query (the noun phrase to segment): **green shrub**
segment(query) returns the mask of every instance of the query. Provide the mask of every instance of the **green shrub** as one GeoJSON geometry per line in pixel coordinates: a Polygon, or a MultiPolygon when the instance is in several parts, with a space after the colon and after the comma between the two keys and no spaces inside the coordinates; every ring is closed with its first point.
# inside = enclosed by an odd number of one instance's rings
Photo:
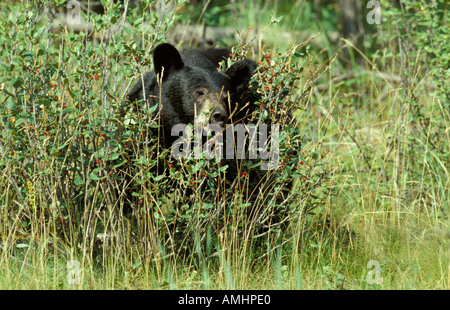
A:
{"type": "MultiPolygon", "coordinates": [[[[105,15],[82,16],[92,26],[88,32],[57,26],[43,14],[43,6],[29,4],[24,8],[9,5],[3,14],[2,30],[7,34],[0,39],[3,89],[1,96],[0,114],[2,123],[0,167],[4,172],[1,184],[4,191],[1,201],[3,235],[15,238],[19,229],[32,239],[40,239],[44,233],[70,252],[90,253],[112,249],[98,244],[111,244],[129,254],[136,252],[144,256],[161,252],[206,251],[208,256],[226,245],[221,240],[234,247],[242,242],[251,244],[258,239],[273,242],[290,236],[289,224],[303,220],[320,203],[323,183],[328,177],[330,168],[323,154],[302,152],[303,139],[290,112],[302,107],[302,101],[313,85],[314,74],[309,79],[302,76],[303,66],[307,62],[306,53],[298,53],[299,44],[284,52],[271,55],[265,51],[259,62],[257,73],[251,82],[252,91],[259,100],[248,103],[254,106],[251,123],[280,124],[278,169],[261,171],[261,159],[230,160],[185,158],[174,160],[169,150],[162,148],[158,134],[159,120],[155,113],[157,106],[127,105],[124,97],[134,80],[151,69],[152,49],[164,39],[164,33],[178,18],[172,14],[160,19],[144,2],[139,8],[129,9],[125,18],[120,5],[107,0],[105,15]],[[300,78],[304,78],[306,87],[300,94],[297,89],[300,78]],[[147,32],[145,24],[151,24],[160,31],[147,32]],[[130,25],[120,25],[126,18],[130,25]]],[[[245,55],[246,45],[234,47],[230,58],[223,63],[223,70],[245,55]]],[[[46,4],[55,10],[62,1],[54,1],[46,4]]]]}

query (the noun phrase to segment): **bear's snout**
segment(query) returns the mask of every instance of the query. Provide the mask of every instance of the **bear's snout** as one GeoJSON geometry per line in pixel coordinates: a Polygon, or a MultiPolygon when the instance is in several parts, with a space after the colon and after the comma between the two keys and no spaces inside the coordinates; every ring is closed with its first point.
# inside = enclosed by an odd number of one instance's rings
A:
{"type": "Polygon", "coordinates": [[[217,108],[213,111],[212,112],[210,118],[210,123],[212,124],[216,124],[222,127],[224,127],[227,121],[228,117],[226,110],[219,108],[217,108]]]}

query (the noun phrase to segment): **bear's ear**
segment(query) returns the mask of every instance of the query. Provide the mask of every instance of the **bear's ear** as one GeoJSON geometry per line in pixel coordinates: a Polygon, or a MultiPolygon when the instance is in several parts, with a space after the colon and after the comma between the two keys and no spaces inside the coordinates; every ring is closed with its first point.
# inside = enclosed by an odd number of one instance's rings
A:
{"type": "Polygon", "coordinates": [[[155,48],[153,56],[154,64],[154,68],[157,75],[160,76],[164,67],[163,79],[166,79],[170,73],[180,69],[184,66],[184,64],[178,51],[175,47],[170,44],[166,43],[162,43],[155,48]]]}
{"type": "Polygon", "coordinates": [[[225,72],[231,79],[232,85],[237,88],[240,88],[246,84],[250,79],[254,72],[256,68],[256,64],[254,61],[245,59],[247,60],[242,60],[235,63],[225,72]]]}
{"type": "Polygon", "coordinates": [[[219,67],[219,63],[223,60],[230,56],[230,50],[225,48],[221,49],[213,48],[211,48],[203,51],[203,55],[213,62],[216,67],[219,67]]]}

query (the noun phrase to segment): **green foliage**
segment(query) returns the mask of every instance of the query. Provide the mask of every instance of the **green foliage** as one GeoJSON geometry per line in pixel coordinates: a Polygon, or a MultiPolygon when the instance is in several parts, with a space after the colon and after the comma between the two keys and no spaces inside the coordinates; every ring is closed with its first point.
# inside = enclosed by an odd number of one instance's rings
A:
{"type": "MultiPolygon", "coordinates": [[[[321,188],[331,169],[320,153],[302,154],[303,138],[289,112],[301,108],[303,96],[295,99],[297,84],[302,74],[305,55],[297,52],[298,44],[282,54],[270,55],[267,51],[259,63],[258,71],[251,83],[251,91],[258,101],[248,103],[256,106],[249,122],[256,124],[280,124],[276,169],[260,170],[265,159],[209,159],[190,156],[176,160],[162,147],[157,106],[148,106],[144,103],[126,104],[125,95],[134,79],[152,68],[151,55],[153,47],[164,40],[164,34],[178,17],[172,14],[160,16],[145,1],[137,8],[123,8],[119,2],[105,1],[105,15],[83,14],[85,30],[79,31],[57,25],[43,13],[43,6],[28,3],[23,11],[17,6],[7,6],[1,26],[7,35],[1,38],[2,79],[5,83],[2,93],[1,120],[4,129],[0,134],[2,156],[0,167],[6,174],[1,183],[7,194],[2,197],[2,221],[19,225],[31,239],[39,238],[43,226],[61,247],[107,260],[108,254],[98,255],[102,243],[112,242],[117,249],[134,247],[144,242],[137,250],[142,259],[148,259],[149,253],[177,253],[180,257],[193,252],[195,240],[202,240],[194,252],[205,251],[209,255],[226,245],[217,243],[221,235],[232,244],[251,243],[258,239],[271,244],[284,236],[289,223],[311,212],[328,191],[321,188]],[[148,23],[159,30],[148,33],[145,28],[148,23]],[[100,239],[109,234],[114,241],[100,239]]],[[[247,47],[242,45],[236,47],[224,65],[223,70],[245,55],[247,47]]],[[[58,9],[58,2],[48,2],[49,8],[58,9]]],[[[313,82],[302,91],[309,93],[313,82]]],[[[268,150],[277,148],[272,142],[268,150]]],[[[262,245],[258,255],[265,251],[262,245]]]]}
{"type": "MultiPolygon", "coordinates": [[[[65,15],[65,1],[8,1],[2,5],[0,55],[0,286],[10,288],[78,288],[225,289],[280,288],[363,289],[448,288],[449,147],[449,84],[448,4],[444,1],[382,1],[382,24],[367,26],[365,63],[349,68],[340,63],[333,44],[311,46],[290,42],[279,31],[334,29],[340,19],[334,2],[305,2],[270,1],[214,2],[212,9],[191,5],[161,14],[153,1],[140,1],[137,7],[124,8],[121,1],[105,1],[105,15],[81,13],[88,27],[62,27],[53,12],[65,15]],[[152,67],[152,52],[178,22],[239,27],[256,26],[271,24],[264,36],[242,39],[222,66],[223,70],[252,52],[260,65],[250,84],[257,100],[251,122],[280,123],[279,169],[261,173],[261,159],[221,160],[187,157],[176,161],[160,144],[157,106],[125,105],[125,96],[131,85],[152,67]],[[80,284],[72,285],[67,282],[68,261],[79,260],[83,276],[80,284]],[[367,283],[367,261],[380,261],[382,284],[367,283]],[[55,11],[44,12],[48,5],[55,11]],[[317,21],[317,11],[323,20],[317,21]]],[[[292,40],[308,36],[294,34],[292,40]]]]}
{"type": "MultiPolygon", "coordinates": [[[[449,151],[448,136],[445,132],[450,109],[449,85],[450,65],[450,46],[448,42],[449,30],[445,25],[448,12],[444,11],[444,1],[423,2],[406,0],[400,2],[400,8],[394,7],[386,12],[389,18],[395,18],[395,22],[388,26],[387,35],[396,35],[399,43],[396,47],[396,55],[391,55],[398,64],[402,78],[405,104],[409,104],[410,116],[416,120],[421,133],[425,136],[435,151],[445,154],[449,151]],[[429,107],[424,106],[420,101],[423,96],[436,96],[435,103],[429,107]],[[426,84],[415,78],[419,75],[432,77],[426,84]]],[[[383,37],[387,41],[387,36],[383,37]]]]}
{"type": "MultiPolygon", "coordinates": [[[[128,126],[127,130],[121,131],[128,119],[122,117],[120,108],[124,100],[124,95],[132,82],[132,77],[148,70],[151,48],[164,40],[164,33],[176,19],[170,14],[160,17],[144,5],[128,10],[127,20],[132,24],[128,26],[122,25],[121,5],[108,0],[104,15],[83,15],[84,25],[88,31],[78,31],[58,25],[44,14],[43,6],[29,2],[25,7],[9,5],[2,13],[3,19],[1,26],[6,35],[0,39],[2,68],[1,75],[3,86],[0,109],[2,128],[0,139],[2,156],[0,166],[7,176],[2,181],[2,187],[8,189],[2,200],[6,219],[14,213],[22,225],[33,232],[33,227],[48,225],[65,242],[76,244],[93,236],[83,231],[83,225],[97,225],[86,217],[88,213],[108,207],[110,211],[119,207],[117,195],[120,191],[123,180],[118,173],[130,160],[128,150],[133,141],[132,136],[145,126],[128,126]],[[148,17],[161,30],[148,34],[143,25],[144,18],[148,17]],[[139,13],[143,15],[138,18],[131,18],[139,13]],[[43,220],[36,223],[35,218],[43,220]]],[[[59,6],[57,2],[48,2],[48,8],[58,10],[59,6]]],[[[152,113],[148,110],[145,118],[152,113]]]]}

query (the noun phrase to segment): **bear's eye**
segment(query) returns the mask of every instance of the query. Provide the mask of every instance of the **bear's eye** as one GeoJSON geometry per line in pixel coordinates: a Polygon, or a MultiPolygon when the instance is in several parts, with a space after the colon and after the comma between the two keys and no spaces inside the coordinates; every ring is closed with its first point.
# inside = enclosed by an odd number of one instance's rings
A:
{"type": "Polygon", "coordinates": [[[197,90],[196,92],[195,90],[195,95],[198,96],[204,96],[205,94],[206,93],[202,90],[197,90]]]}

